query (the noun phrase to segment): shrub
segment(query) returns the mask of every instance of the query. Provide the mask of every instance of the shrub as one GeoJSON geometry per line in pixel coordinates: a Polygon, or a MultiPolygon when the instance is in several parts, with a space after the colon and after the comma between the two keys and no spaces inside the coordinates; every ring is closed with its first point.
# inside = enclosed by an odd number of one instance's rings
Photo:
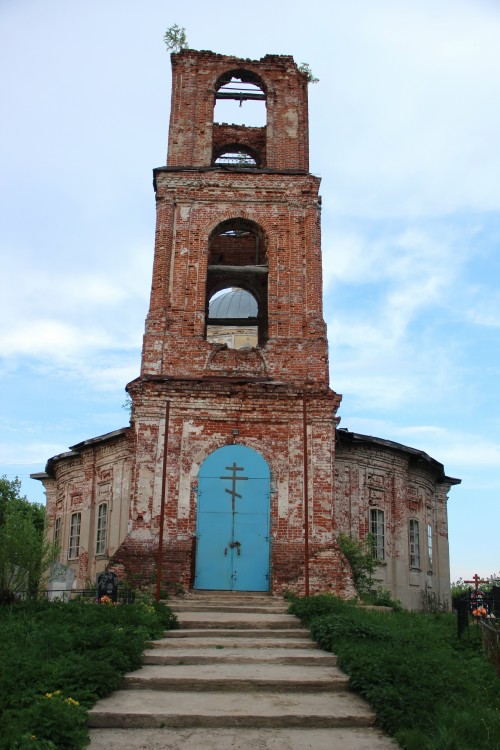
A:
{"type": "Polygon", "coordinates": [[[32,503],[20,495],[20,482],[17,478],[9,482],[4,475],[0,480],[0,603],[12,602],[21,595],[36,596],[42,574],[48,567],[55,557],[55,551],[45,539],[45,510],[43,506],[32,503]]]}
{"type": "Polygon", "coordinates": [[[352,569],[355,588],[359,595],[369,593],[373,587],[373,573],[375,572],[377,564],[373,554],[373,539],[372,535],[368,535],[363,542],[351,536],[340,534],[337,539],[340,549],[350,564],[352,569]]]}
{"type": "Polygon", "coordinates": [[[0,726],[0,750],[35,748],[39,750],[77,750],[86,744],[86,710],[97,700],[120,686],[122,674],[141,667],[143,649],[149,640],[159,637],[165,629],[177,626],[175,615],[163,604],[143,602],[131,605],[98,604],[88,600],[68,602],[31,601],[0,607],[0,726]]]}
{"type": "Polygon", "coordinates": [[[497,676],[483,654],[479,627],[470,628],[469,638],[457,639],[455,618],[449,614],[429,614],[401,611],[392,612],[361,608],[332,597],[293,598],[290,610],[310,626],[312,635],[322,647],[337,654],[340,666],[350,677],[350,685],[371,703],[377,714],[379,724],[396,738],[404,750],[477,750],[481,748],[500,750],[500,695],[497,676]]]}

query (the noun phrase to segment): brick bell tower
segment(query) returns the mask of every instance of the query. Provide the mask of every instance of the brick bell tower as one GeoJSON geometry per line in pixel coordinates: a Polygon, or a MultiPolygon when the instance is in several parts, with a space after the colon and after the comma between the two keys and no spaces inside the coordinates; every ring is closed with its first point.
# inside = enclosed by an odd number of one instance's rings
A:
{"type": "Polygon", "coordinates": [[[114,559],[136,573],[154,575],[160,560],[162,583],[198,589],[317,592],[331,589],[343,594],[351,583],[347,566],[334,541],[332,518],[335,415],[341,398],[329,388],[327,339],[322,310],[319,179],[308,172],[308,81],[290,56],[268,55],[256,62],[202,51],[184,50],[171,56],[173,77],[167,166],[153,170],[157,207],[155,252],[150,306],[144,336],[141,376],[127,386],[133,402],[132,425],[135,442],[129,532],[114,559]],[[227,100],[261,107],[267,123],[261,127],[215,123],[214,105],[227,100]]]}

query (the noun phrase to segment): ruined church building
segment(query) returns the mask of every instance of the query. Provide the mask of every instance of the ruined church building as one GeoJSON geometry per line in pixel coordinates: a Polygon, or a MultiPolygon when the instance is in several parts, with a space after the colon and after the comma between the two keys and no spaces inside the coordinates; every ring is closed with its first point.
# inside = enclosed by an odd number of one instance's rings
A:
{"type": "Polygon", "coordinates": [[[135,584],[154,584],[161,546],[162,589],[171,585],[189,590],[333,592],[346,597],[353,594],[352,572],[335,539],[341,533],[362,539],[371,531],[378,563],[376,579],[408,607],[419,608],[422,591],[427,587],[437,595],[449,597],[449,560],[447,530],[447,495],[456,480],[445,476],[443,465],[421,451],[389,441],[338,429],[340,396],[329,387],[328,342],[323,318],[319,178],[309,173],[307,75],[299,70],[291,56],[269,55],[256,61],[186,49],[172,55],[172,94],[167,165],[153,170],[157,212],[155,250],[150,305],[145,327],[140,375],[126,386],[132,402],[130,426],[87,440],[48,460],[45,472],[33,475],[45,486],[51,538],[60,545],[59,561],[73,568],[77,588],[108,567],[135,584]],[[227,100],[262,110],[264,126],[216,123],[214,108],[227,100]]]}

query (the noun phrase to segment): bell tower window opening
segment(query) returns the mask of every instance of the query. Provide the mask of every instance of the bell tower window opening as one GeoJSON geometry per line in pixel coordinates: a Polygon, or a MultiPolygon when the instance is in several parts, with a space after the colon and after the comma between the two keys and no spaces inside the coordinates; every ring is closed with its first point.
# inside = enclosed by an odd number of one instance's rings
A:
{"type": "Polygon", "coordinates": [[[259,166],[256,155],[245,147],[241,147],[236,144],[226,147],[221,150],[219,148],[219,153],[214,156],[214,165],[224,165],[246,167],[254,168],[259,166]]]}
{"type": "Polygon", "coordinates": [[[267,242],[264,231],[254,222],[239,217],[220,223],[212,233],[209,242],[209,257],[206,290],[206,340],[212,343],[225,343],[231,348],[240,348],[265,345],[268,327],[267,314],[267,287],[268,283],[267,242]]]}
{"type": "Polygon", "coordinates": [[[220,77],[216,84],[215,89],[214,123],[226,123],[251,127],[265,127],[267,123],[266,94],[263,83],[257,75],[245,70],[233,70],[220,77]]]}
{"type": "Polygon", "coordinates": [[[257,225],[250,221],[243,219],[233,219],[221,223],[212,233],[209,243],[209,270],[214,266],[252,266],[259,267],[263,270],[267,270],[267,247],[263,233],[257,225]]]}

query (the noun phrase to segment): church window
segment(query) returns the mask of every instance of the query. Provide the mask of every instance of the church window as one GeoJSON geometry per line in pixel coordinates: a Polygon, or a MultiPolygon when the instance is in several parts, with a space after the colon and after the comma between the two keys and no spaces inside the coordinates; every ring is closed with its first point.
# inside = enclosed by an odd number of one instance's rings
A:
{"type": "Polygon", "coordinates": [[[96,546],[96,555],[106,554],[107,531],[108,509],[107,503],[103,502],[98,507],[97,523],[96,546]]]}
{"type": "Polygon", "coordinates": [[[54,547],[58,548],[60,543],[61,527],[61,518],[60,516],[55,519],[54,530],[54,534],[53,541],[54,547]]]}
{"type": "Polygon", "coordinates": [[[409,519],[409,549],[410,561],[409,559],[410,568],[415,568],[419,569],[421,567],[420,560],[420,542],[419,521],[415,519],[409,519]]]}
{"type": "Polygon", "coordinates": [[[385,526],[384,511],[377,509],[370,509],[370,530],[373,540],[373,556],[378,560],[383,561],[385,558],[385,526]]]}
{"type": "Polygon", "coordinates": [[[433,571],[433,532],[432,525],[428,523],[427,528],[427,540],[428,562],[428,572],[430,575],[433,571]]]}
{"type": "Polygon", "coordinates": [[[81,520],[81,513],[78,512],[71,515],[70,534],[69,543],[68,558],[71,559],[78,558],[79,556],[81,520]]]}

